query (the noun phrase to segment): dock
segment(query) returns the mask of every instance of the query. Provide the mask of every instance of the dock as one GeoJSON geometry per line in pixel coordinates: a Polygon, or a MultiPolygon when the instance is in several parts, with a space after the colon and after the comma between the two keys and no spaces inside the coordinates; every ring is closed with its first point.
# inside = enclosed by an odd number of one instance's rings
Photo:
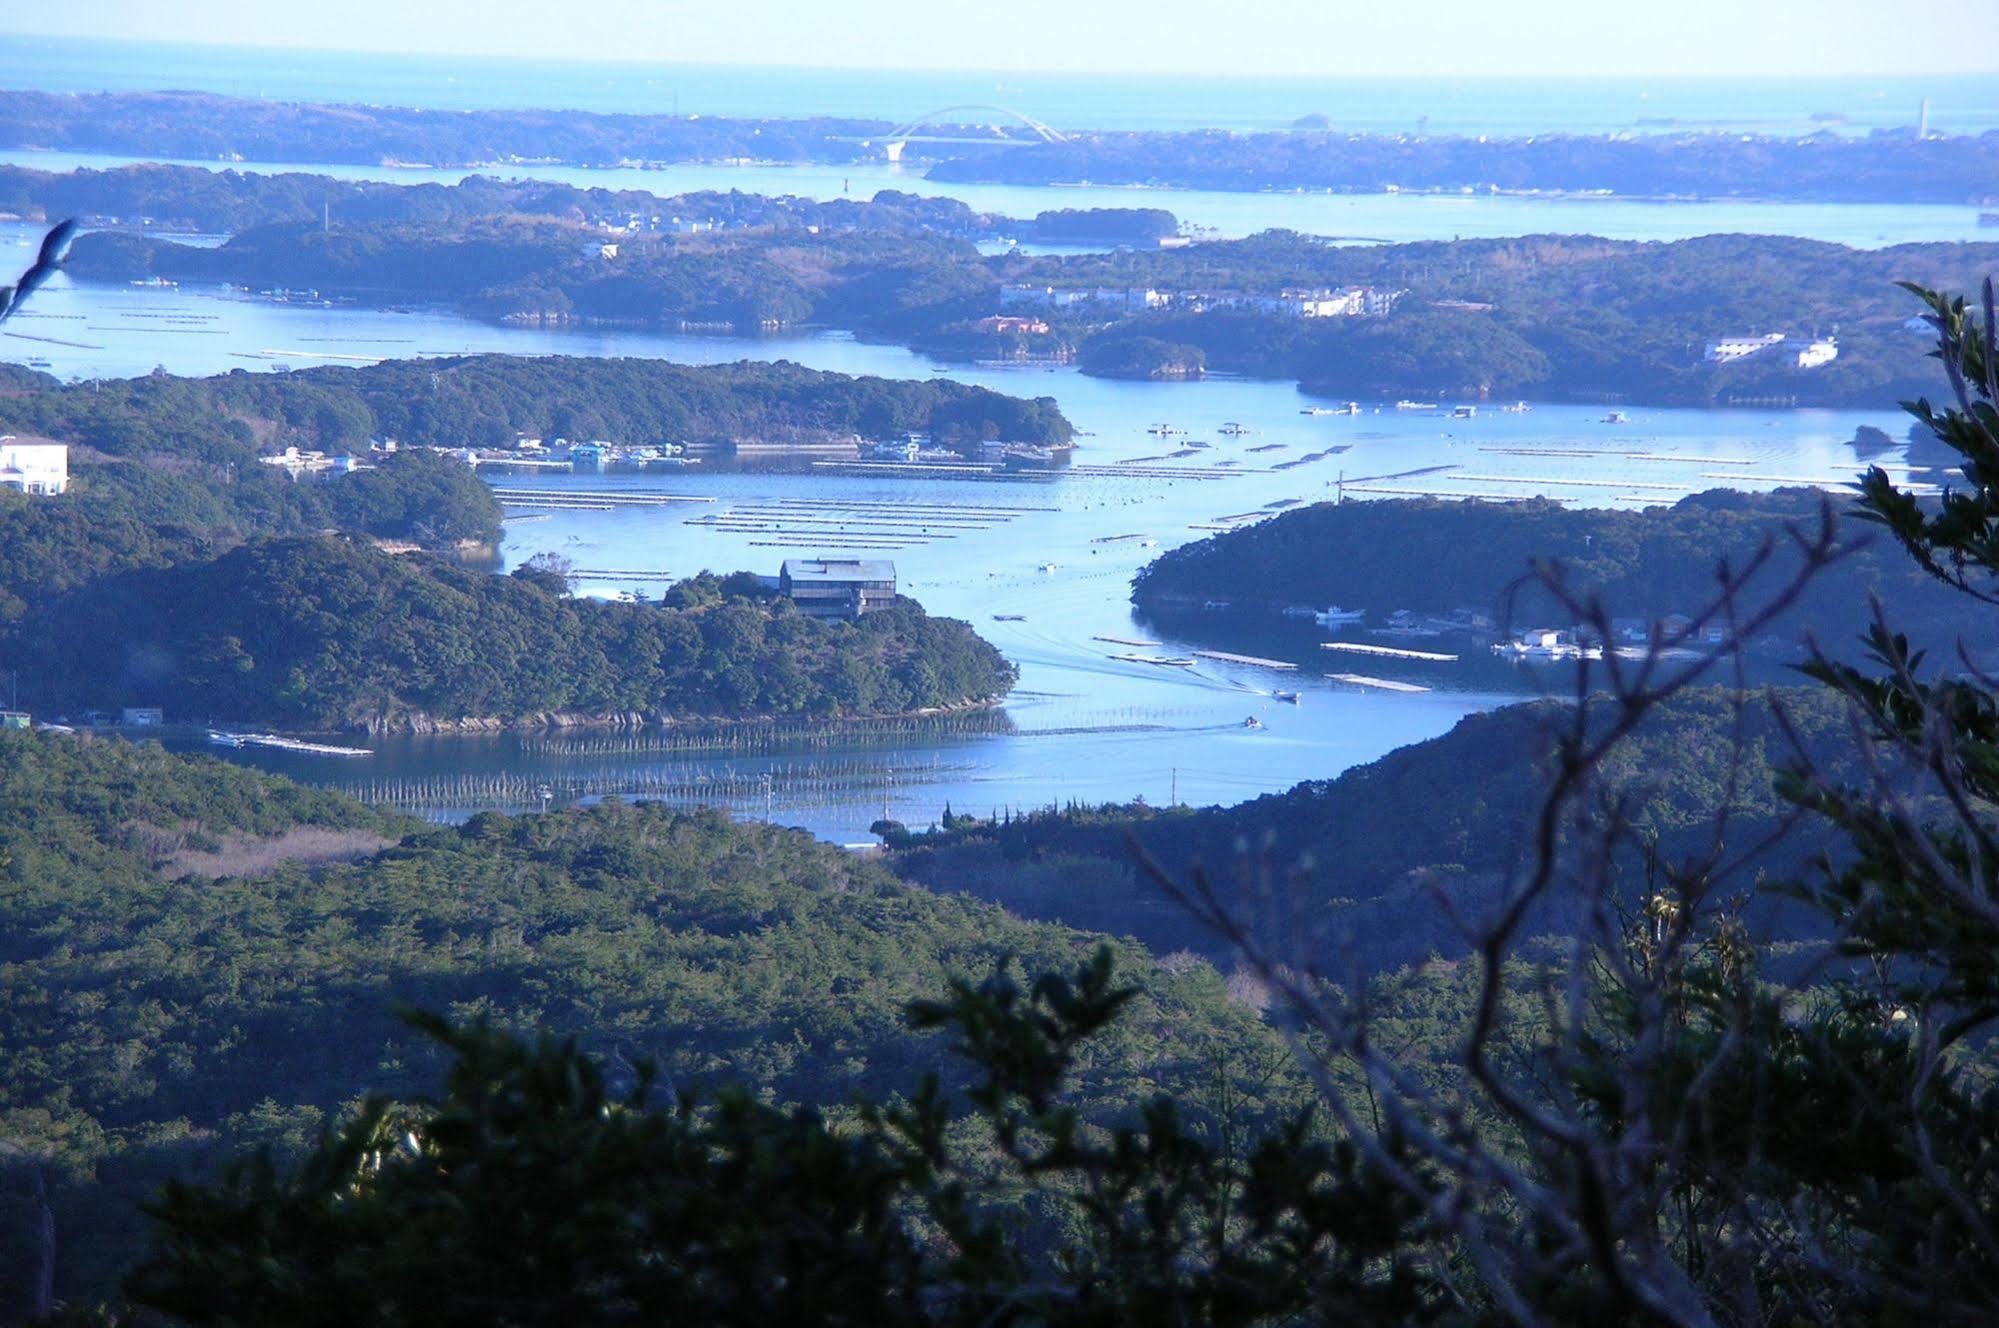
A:
{"type": "Polygon", "coordinates": [[[1168,667],[1192,667],[1195,661],[1190,658],[1151,656],[1127,653],[1120,653],[1107,656],[1110,660],[1168,667]]]}
{"type": "Polygon", "coordinates": [[[1424,693],[1432,690],[1427,687],[1415,684],[1351,673],[1331,673],[1326,675],[1330,679],[1352,685],[1406,693],[1424,693]]]}
{"type": "Polygon", "coordinates": [[[1113,635],[1093,635],[1091,639],[1106,643],[1138,648],[1159,648],[1163,646],[1163,642],[1147,639],[1129,638],[1113,635]]]}
{"type": "Polygon", "coordinates": [[[570,570],[568,574],[571,579],[601,579],[643,581],[675,581],[679,579],[673,574],[664,570],[577,567],[570,570]]]}
{"type": "Polygon", "coordinates": [[[1192,652],[1195,656],[1224,662],[1283,671],[1293,671],[1299,666],[1290,662],[1212,650],[1196,650],[1192,652]]]}
{"type": "Polygon", "coordinates": [[[1323,642],[1320,649],[1403,659],[1440,662],[1453,662],[1459,659],[1458,654],[1415,650],[1349,642],[1323,642]]]}
{"type": "Polygon", "coordinates": [[[636,489],[548,489],[515,487],[494,485],[491,491],[502,506],[558,508],[575,508],[581,510],[611,510],[615,508],[650,507],[681,503],[712,503],[718,500],[712,496],[679,494],[658,490],[636,489]]]}

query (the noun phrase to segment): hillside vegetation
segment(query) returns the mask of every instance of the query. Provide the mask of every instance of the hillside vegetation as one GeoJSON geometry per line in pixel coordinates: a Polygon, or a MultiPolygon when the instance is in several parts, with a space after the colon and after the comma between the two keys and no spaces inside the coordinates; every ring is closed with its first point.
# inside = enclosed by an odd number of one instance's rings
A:
{"type": "MultiPolygon", "coordinates": [[[[840,1109],[856,1094],[897,1092],[941,1055],[936,1040],[908,1030],[902,1007],[955,975],[978,978],[1009,954],[1039,968],[1072,966],[1095,942],[1087,936],[900,885],[878,865],[788,830],[731,822],[720,814],[613,805],[532,818],[480,817],[460,828],[419,827],[268,775],[122,743],[0,731],[0,880],[9,919],[0,946],[0,1137],[46,1160],[58,1243],[59,1293],[85,1302],[106,1294],[143,1248],[140,1205],[164,1178],[209,1175],[221,1158],[261,1143],[293,1156],[367,1090],[413,1099],[434,1081],[439,1049],[393,1016],[396,1002],[570,1034],[624,1068],[653,1057],[677,1091],[745,1081],[780,1102],[840,1109]],[[175,857],[190,845],[266,839],[303,827],[373,831],[389,845],[358,861],[298,862],[244,876],[176,877],[175,857]]],[[[1251,1014],[1226,1002],[1219,977],[1203,966],[1161,967],[1125,946],[1120,961],[1147,991],[1084,1074],[1084,1099],[1097,1114],[1165,1086],[1197,1104],[1268,1039],[1251,1014]]],[[[28,1265],[17,1209],[0,1215],[0,1307],[28,1265]]]]}

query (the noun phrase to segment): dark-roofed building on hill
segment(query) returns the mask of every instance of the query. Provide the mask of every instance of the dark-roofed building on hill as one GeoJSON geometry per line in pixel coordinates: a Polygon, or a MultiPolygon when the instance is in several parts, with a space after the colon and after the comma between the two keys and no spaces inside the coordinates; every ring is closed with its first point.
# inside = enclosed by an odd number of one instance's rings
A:
{"type": "Polygon", "coordinates": [[[785,559],[779,579],[780,592],[792,600],[802,614],[818,618],[855,618],[889,603],[897,596],[895,564],[887,560],[823,559],[785,559]]]}

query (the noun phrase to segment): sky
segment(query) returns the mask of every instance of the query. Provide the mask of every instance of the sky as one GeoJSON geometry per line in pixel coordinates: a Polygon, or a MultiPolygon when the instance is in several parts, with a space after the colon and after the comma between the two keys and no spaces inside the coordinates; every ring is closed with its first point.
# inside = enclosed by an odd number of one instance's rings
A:
{"type": "Polygon", "coordinates": [[[1918,74],[1999,73],[1999,0],[1420,0],[982,0],[588,0],[580,5],[518,0],[340,0],[304,5],[266,0],[69,0],[60,4],[13,4],[0,11],[0,33],[298,47],[672,63],[1253,75],[1592,76],[1918,74]]]}

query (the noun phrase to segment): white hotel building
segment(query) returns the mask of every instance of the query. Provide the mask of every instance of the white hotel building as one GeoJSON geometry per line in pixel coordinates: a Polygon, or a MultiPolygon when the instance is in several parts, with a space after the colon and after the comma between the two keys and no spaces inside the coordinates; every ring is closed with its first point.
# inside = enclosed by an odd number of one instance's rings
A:
{"type": "Polygon", "coordinates": [[[0,437],[0,487],[39,496],[62,494],[66,490],[69,480],[67,445],[42,439],[28,440],[5,435],[0,437]]]}

